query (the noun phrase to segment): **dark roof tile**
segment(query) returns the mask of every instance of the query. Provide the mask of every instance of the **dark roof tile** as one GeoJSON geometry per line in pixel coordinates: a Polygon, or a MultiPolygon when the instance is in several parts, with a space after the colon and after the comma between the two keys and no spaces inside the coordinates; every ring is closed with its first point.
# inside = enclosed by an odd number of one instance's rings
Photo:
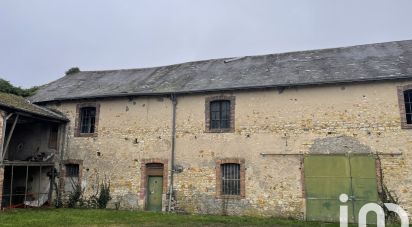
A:
{"type": "Polygon", "coordinates": [[[314,84],[337,83],[359,81],[369,81],[389,79],[412,78],[412,40],[400,41],[338,48],[244,57],[229,59],[217,59],[193,62],[160,67],[122,70],[96,71],[83,71],[78,73],[67,75],[43,87],[30,99],[34,102],[42,102],[58,100],[133,95],[157,95],[169,93],[184,93],[269,87],[297,86],[314,84]]]}

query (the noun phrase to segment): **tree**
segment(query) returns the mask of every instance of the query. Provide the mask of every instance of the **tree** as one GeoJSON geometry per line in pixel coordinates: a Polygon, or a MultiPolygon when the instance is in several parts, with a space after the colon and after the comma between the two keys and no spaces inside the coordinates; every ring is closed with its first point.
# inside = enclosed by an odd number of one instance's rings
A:
{"type": "Polygon", "coordinates": [[[26,89],[19,87],[17,87],[13,85],[8,81],[0,78],[0,92],[13,94],[16,95],[26,97],[30,96],[35,94],[39,87],[36,86],[26,89]]]}

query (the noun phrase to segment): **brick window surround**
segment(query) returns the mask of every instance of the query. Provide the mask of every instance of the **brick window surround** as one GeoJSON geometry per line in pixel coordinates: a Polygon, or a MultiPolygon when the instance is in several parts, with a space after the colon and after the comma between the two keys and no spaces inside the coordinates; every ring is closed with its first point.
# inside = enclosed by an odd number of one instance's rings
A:
{"type": "Polygon", "coordinates": [[[98,133],[99,118],[100,110],[100,104],[98,103],[78,103],[76,107],[76,114],[75,123],[74,136],[77,137],[97,137],[98,133]],[[80,120],[81,122],[81,108],[85,108],[83,107],[94,107],[96,108],[95,125],[94,129],[94,133],[81,133],[80,124],[81,124],[80,120]]]}
{"type": "Polygon", "coordinates": [[[219,96],[215,96],[207,97],[205,100],[205,132],[215,133],[234,132],[235,126],[235,104],[236,106],[235,100],[235,96],[229,96],[221,95],[219,96]],[[225,100],[230,101],[230,127],[226,129],[211,129],[210,124],[210,106],[211,102],[215,101],[219,101],[220,100],[225,100]]]}
{"type": "Polygon", "coordinates": [[[148,180],[147,168],[147,164],[154,164],[158,163],[163,164],[163,194],[167,194],[168,170],[168,159],[152,158],[150,159],[143,159],[141,160],[140,169],[141,176],[140,189],[140,198],[141,200],[145,200],[148,180]]]}
{"type": "Polygon", "coordinates": [[[216,198],[229,198],[238,199],[245,198],[245,160],[241,158],[226,158],[224,159],[220,159],[216,160],[216,198]],[[240,166],[240,195],[223,195],[222,192],[222,174],[221,165],[224,164],[239,164],[240,166]]]}
{"type": "Polygon", "coordinates": [[[412,129],[412,124],[407,124],[406,114],[405,105],[404,95],[404,91],[408,90],[412,90],[412,84],[408,85],[400,86],[397,87],[398,100],[400,113],[401,127],[403,129],[412,129]]]}

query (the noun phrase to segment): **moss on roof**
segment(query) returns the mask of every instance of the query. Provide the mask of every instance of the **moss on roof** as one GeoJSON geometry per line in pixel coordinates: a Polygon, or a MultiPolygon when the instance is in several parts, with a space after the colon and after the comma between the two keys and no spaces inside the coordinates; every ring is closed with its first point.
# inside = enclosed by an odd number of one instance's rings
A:
{"type": "Polygon", "coordinates": [[[67,120],[67,118],[63,115],[47,108],[30,103],[29,101],[22,97],[11,94],[4,93],[0,92],[0,107],[4,107],[20,111],[49,118],[61,120],[67,120]]]}

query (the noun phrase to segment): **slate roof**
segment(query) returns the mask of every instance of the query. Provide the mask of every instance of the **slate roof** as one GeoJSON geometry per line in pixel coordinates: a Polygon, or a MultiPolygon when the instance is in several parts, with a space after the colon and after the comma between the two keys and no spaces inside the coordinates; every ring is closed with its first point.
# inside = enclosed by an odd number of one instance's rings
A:
{"type": "Polygon", "coordinates": [[[193,62],[160,67],[135,69],[100,71],[83,71],[65,76],[43,87],[30,99],[34,102],[43,102],[59,100],[105,97],[137,95],[161,95],[173,93],[186,93],[246,89],[254,89],[272,87],[284,87],[336,83],[344,83],[360,81],[390,80],[405,78],[412,78],[412,40],[408,40],[338,48],[306,51],[256,56],[251,56],[229,59],[217,59],[193,62]]]}
{"type": "Polygon", "coordinates": [[[52,119],[54,119],[66,121],[68,120],[66,117],[61,114],[44,107],[39,106],[34,104],[31,104],[29,101],[22,97],[10,94],[0,92],[0,109],[1,109],[5,108],[20,111],[18,112],[29,113],[35,115],[52,119]]]}

